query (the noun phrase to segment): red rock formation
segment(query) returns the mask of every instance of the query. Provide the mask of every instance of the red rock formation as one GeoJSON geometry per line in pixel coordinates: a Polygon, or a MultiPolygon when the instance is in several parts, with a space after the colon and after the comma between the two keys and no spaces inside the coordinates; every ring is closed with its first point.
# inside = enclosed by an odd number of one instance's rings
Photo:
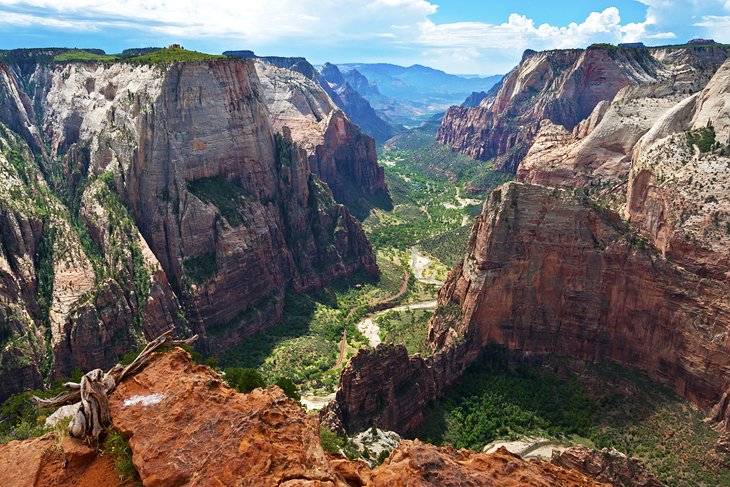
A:
{"type": "MultiPolygon", "coordinates": [[[[142,371],[121,383],[110,397],[113,426],[128,438],[134,464],[145,486],[245,485],[320,486],[410,486],[423,485],[474,486],[478,485],[596,487],[605,486],[576,471],[542,462],[528,461],[502,451],[491,454],[441,448],[415,441],[404,441],[381,466],[371,471],[364,463],[325,453],[320,444],[317,420],[275,386],[242,395],[227,386],[210,368],[194,365],[189,355],[180,348],[159,356],[142,371]]],[[[109,456],[95,456],[94,450],[67,438],[57,447],[55,437],[50,436],[0,445],[0,476],[10,486],[110,485],[114,473],[109,456]]]]}
{"type": "MultiPolygon", "coordinates": [[[[526,354],[564,354],[590,361],[610,360],[645,370],[656,379],[673,387],[677,392],[705,409],[715,405],[730,386],[730,291],[724,282],[701,277],[664,259],[652,245],[621,221],[619,216],[565,190],[511,183],[495,190],[485,204],[483,214],[475,219],[465,258],[450,275],[439,296],[439,305],[428,336],[436,351],[431,358],[408,357],[404,350],[382,346],[373,351],[359,353],[343,371],[336,400],[322,415],[327,423],[353,431],[377,424],[403,433],[413,429],[421,419],[423,405],[442,394],[444,386],[456,380],[483,348],[492,342],[526,354]]],[[[716,415],[719,422],[727,417],[727,401],[721,404],[716,415]]]]}
{"type": "Polygon", "coordinates": [[[520,64],[507,75],[499,88],[474,108],[452,107],[447,111],[437,135],[438,141],[475,159],[484,160],[494,159],[500,169],[514,173],[532,145],[542,120],[546,119],[571,131],[580,121],[586,119],[601,101],[610,100],[625,86],[648,83],[669,79],[677,91],[701,89],[711,74],[728,57],[728,49],[716,46],[709,47],[638,49],[608,49],[593,47],[586,50],[557,50],[538,53],[527,50],[520,64]]]}
{"type": "Polygon", "coordinates": [[[115,486],[124,487],[135,485],[130,481],[121,481],[112,457],[108,455],[97,455],[96,449],[69,437],[59,439],[54,432],[41,437],[22,441],[13,441],[0,446],[0,476],[6,485],[12,487],[62,487],[66,486],[83,487],[115,486]]]}
{"type": "Polygon", "coordinates": [[[585,447],[580,446],[569,448],[563,451],[553,453],[552,464],[581,472],[597,481],[604,482],[615,487],[660,487],[664,485],[652,475],[646,472],[643,466],[639,461],[629,458],[618,452],[605,449],[601,451],[591,450],[585,447]]]}
{"type": "Polygon", "coordinates": [[[335,400],[320,411],[323,422],[340,431],[357,432],[364,430],[375,424],[381,428],[402,434],[410,432],[422,422],[424,409],[430,400],[442,395],[447,386],[459,378],[478,353],[478,349],[470,348],[465,343],[440,352],[431,357],[423,358],[418,355],[409,357],[405,347],[381,344],[375,349],[361,349],[347,364],[341,375],[335,400]]]}
{"type": "Polygon", "coordinates": [[[456,325],[436,318],[432,324],[431,338],[439,347],[451,342],[455,336],[477,337],[474,343],[495,343],[526,353],[559,353],[590,360],[611,360],[645,370],[656,379],[668,383],[680,394],[703,407],[713,406],[730,384],[730,319],[729,290],[724,283],[700,277],[662,258],[652,245],[641,240],[612,212],[594,208],[588,200],[575,199],[568,192],[512,183],[495,190],[485,205],[483,214],[476,219],[466,257],[451,274],[439,297],[439,306],[460,306],[464,318],[456,325]]]}
{"type": "Polygon", "coordinates": [[[512,487],[533,486],[538,487],[569,486],[608,486],[608,483],[591,481],[574,471],[566,470],[541,461],[527,461],[502,449],[492,454],[477,453],[464,450],[456,451],[449,447],[439,448],[416,441],[405,440],[383,465],[374,471],[373,478],[373,486],[414,486],[426,485],[473,486],[498,485],[502,487],[512,487]]]}

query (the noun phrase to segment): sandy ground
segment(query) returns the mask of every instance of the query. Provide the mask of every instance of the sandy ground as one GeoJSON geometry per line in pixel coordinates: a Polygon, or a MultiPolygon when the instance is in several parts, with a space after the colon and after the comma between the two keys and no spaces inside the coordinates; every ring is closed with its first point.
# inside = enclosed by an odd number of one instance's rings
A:
{"type": "Polygon", "coordinates": [[[516,454],[526,459],[533,459],[550,460],[554,451],[563,452],[567,446],[545,438],[524,438],[517,441],[494,441],[485,446],[483,451],[486,453],[493,453],[501,447],[505,448],[512,453],[516,454]]]}
{"type": "Polygon", "coordinates": [[[326,396],[317,396],[311,395],[302,397],[300,403],[304,405],[307,411],[317,411],[323,408],[326,404],[335,399],[335,392],[326,396]]]}
{"type": "Polygon", "coordinates": [[[422,272],[434,261],[421,253],[418,248],[414,246],[411,249],[411,255],[409,261],[409,265],[412,267],[415,278],[420,282],[428,284],[434,284],[439,286],[443,286],[443,281],[424,277],[422,272]]]}

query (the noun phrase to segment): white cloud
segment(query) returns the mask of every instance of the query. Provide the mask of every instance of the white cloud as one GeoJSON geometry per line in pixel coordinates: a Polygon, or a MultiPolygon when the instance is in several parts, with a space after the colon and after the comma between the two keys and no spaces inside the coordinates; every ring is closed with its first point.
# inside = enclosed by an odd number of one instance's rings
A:
{"type": "MultiPolygon", "coordinates": [[[[39,26],[50,29],[103,32],[114,27],[136,30],[134,37],[187,42],[194,41],[227,48],[245,47],[268,52],[274,45],[280,54],[305,54],[309,51],[339,53],[347,52],[371,53],[371,59],[428,64],[451,71],[466,72],[504,72],[516,62],[524,49],[541,49],[583,47],[595,42],[631,42],[684,37],[693,24],[697,34],[728,41],[730,34],[730,0],[638,0],[647,7],[645,20],[638,22],[623,23],[617,7],[610,7],[565,25],[538,24],[523,12],[512,13],[503,23],[463,22],[438,23],[434,15],[438,10],[437,0],[278,0],[265,2],[260,0],[129,0],[121,1],[89,0],[0,0],[0,25],[39,26]]],[[[520,10],[519,2],[515,2],[515,10],[520,10]]]]}
{"type": "MultiPolygon", "coordinates": [[[[422,44],[440,47],[477,47],[483,49],[511,49],[529,47],[534,49],[570,48],[583,47],[594,42],[632,42],[648,38],[647,27],[654,23],[650,20],[640,23],[621,24],[620,14],[617,8],[611,6],[600,12],[593,12],[581,23],[571,23],[566,26],[556,26],[548,24],[535,25],[533,20],[523,15],[513,14],[509,16],[508,22],[496,25],[476,22],[464,23],[436,24],[429,20],[420,23],[420,34],[416,41],[422,44]]],[[[658,33],[665,37],[673,36],[668,32],[658,33]]]]}

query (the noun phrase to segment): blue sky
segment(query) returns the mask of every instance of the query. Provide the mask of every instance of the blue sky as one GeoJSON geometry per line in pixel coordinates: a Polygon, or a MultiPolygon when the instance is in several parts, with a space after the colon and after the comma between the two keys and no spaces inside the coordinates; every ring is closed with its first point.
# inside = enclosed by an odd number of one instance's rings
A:
{"type": "Polygon", "coordinates": [[[98,0],[0,0],[0,48],[60,46],[65,47],[98,47],[110,52],[118,52],[127,47],[159,46],[180,43],[186,48],[216,53],[231,49],[249,49],[268,55],[304,56],[314,63],[333,62],[388,62],[405,65],[420,63],[455,73],[493,74],[506,72],[518,62],[524,49],[544,49],[582,47],[594,42],[625,42],[642,41],[648,45],[680,43],[695,37],[707,37],[730,43],[730,0],[559,0],[549,1],[441,0],[175,0],[130,0],[117,2],[98,0]]]}

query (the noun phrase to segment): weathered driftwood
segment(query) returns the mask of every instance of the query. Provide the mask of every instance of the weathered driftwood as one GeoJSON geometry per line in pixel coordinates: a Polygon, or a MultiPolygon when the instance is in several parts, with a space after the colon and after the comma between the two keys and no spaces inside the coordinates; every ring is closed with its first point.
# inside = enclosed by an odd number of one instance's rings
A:
{"type": "Polygon", "coordinates": [[[106,374],[100,369],[93,370],[84,375],[79,383],[68,382],[63,385],[70,389],[51,399],[43,399],[33,396],[34,400],[39,407],[59,407],[80,402],[79,408],[69,424],[68,429],[71,436],[89,441],[98,439],[105,428],[111,424],[111,420],[108,402],[108,397],[115,388],[118,383],[142,369],[149,363],[154,353],[162,348],[190,344],[197,340],[198,335],[182,340],[174,340],[171,336],[173,330],[169,330],[148,343],[143,350],[128,366],[124,367],[118,364],[111,368],[106,374]]]}

